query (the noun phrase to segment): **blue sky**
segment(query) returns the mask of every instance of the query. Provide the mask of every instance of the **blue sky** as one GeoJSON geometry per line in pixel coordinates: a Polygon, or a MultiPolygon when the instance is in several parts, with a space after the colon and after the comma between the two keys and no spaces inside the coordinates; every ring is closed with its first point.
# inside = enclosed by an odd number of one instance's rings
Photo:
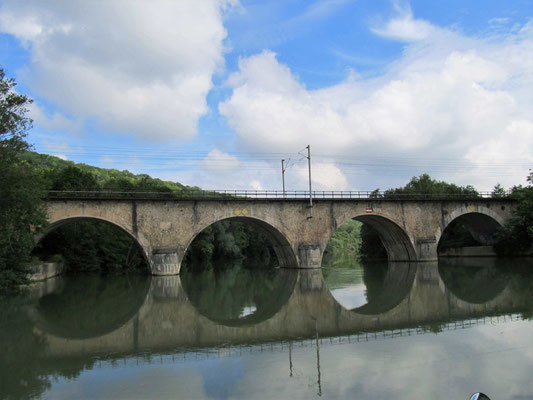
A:
{"type": "Polygon", "coordinates": [[[307,187],[306,160],[297,154],[310,143],[313,157],[313,183],[316,190],[369,190],[402,186],[413,176],[428,172],[435,178],[488,190],[498,182],[506,187],[525,183],[525,177],[533,164],[533,2],[524,0],[498,1],[308,0],[261,1],[257,0],[105,1],[4,1],[0,5],[0,66],[18,82],[17,90],[35,99],[30,112],[35,124],[28,138],[37,151],[102,167],[123,169],[210,189],[281,189],[280,159],[291,159],[286,173],[288,189],[301,190],[307,187]]]}

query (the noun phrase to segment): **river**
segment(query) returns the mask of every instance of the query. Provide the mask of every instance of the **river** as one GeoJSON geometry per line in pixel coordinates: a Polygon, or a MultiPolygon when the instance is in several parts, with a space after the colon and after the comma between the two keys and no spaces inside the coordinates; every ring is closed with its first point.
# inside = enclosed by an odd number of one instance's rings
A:
{"type": "Polygon", "coordinates": [[[454,259],[431,263],[365,263],[341,259],[318,270],[253,269],[237,264],[199,272],[184,271],[181,276],[155,277],[139,275],[117,276],[82,275],[62,276],[32,285],[25,295],[0,300],[0,333],[3,345],[0,358],[0,398],[87,399],[312,399],[469,399],[474,392],[484,391],[491,399],[533,399],[533,263],[531,259],[454,259]]]}

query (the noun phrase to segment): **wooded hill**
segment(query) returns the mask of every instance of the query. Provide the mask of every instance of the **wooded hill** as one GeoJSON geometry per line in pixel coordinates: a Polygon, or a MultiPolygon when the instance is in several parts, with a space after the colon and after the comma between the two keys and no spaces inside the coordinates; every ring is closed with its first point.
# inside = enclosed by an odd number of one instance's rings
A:
{"type": "Polygon", "coordinates": [[[199,190],[199,188],[185,185],[177,182],[165,181],[155,178],[153,178],[146,174],[134,174],[127,170],[122,170],[101,168],[81,163],[77,163],[54,156],[50,155],[37,153],[32,151],[27,151],[19,155],[21,159],[29,164],[35,169],[39,171],[50,183],[48,190],[105,190],[128,191],[136,190],[141,191],[166,191],[179,192],[185,190],[199,190]],[[83,175],[87,178],[87,174],[91,174],[95,179],[87,179],[79,181],[83,175]],[[75,168],[86,174],[78,174],[71,168],[75,168]],[[65,182],[59,182],[57,178],[62,177],[65,182]]]}

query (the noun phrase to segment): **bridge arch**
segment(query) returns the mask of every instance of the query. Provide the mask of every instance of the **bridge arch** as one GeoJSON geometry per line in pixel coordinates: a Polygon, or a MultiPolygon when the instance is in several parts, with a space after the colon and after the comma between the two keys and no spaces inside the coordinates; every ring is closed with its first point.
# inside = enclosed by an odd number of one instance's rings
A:
{"type": "Polygon", "coordinates": [[[271,224],[265,221],[255,217],[245,216],[232,216],[218,219],[211,221],[196,232],[194,234],[187,243],[184,249],[183,257],[192,243],[200,233],[213,224],[224,221],[235,221],[244,223],[252,226],[266,235],[272,243],[273,249],[277,257],[280,267],[289,268],[298,266],[298,260],[294,251],[287,237],[278,229],[271,224]]]}
{"type": "Polygon", "coordinates": [[[396,222],[386,216],[373,214],[360,214],[350,219],[352,219],[367,224],[377,232],[386,250],[389,261],[416,261],[417,259],[416,251],[410,238],[406,231],[396,222]]]}
{"type": "Polygon", "coordinates": [[[463,206],[445,214],[441,228],[437,235],[437,242],[439,242],[446,229],[454,222],[461,222],[470,233],[474,239],[484,245],[492,245],[496,243],[495,232],[504,225],[505,219],[497,212],[487,206],[477,205],[463,206]]]}
{"type": "Polygon", "coordinates": [[[121,224],[119,222],[98,216],[76,215],[69,215],[52,220],[51,219],[43,232],[36,236],[34,240],[36,245],[48,234],[61,226],[78,221],[100,221],[111,225],[119,229],[133,239],[134,241],[139,247],[144,260],[151,273],[151,264],[149,254],[150,247],[147,240],[140,234],[135,235],[132,231],[121,224]]]}

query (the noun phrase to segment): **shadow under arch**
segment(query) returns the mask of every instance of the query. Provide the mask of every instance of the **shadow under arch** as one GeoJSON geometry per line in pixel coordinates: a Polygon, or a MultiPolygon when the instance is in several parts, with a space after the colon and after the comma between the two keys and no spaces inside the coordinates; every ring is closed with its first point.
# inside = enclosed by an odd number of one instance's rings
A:
{"type": "Polygon", "coordinates": [[[191,238],[185,249],[184,254],[185,254],[192,243],[201,232],[214,224],[225,221],[234,221],[243,223],[253,227],[265,234],[270,241],[277,258],[280,267],[289,268],[298,268],[298,260],[288,239],[274,226],[260,219],[252,217],[240,216],[236,216],[234,217],[222,218],[210,223],[204,227],[191,238]]]}
{"type": "Polygon", "coordinates": [[[29,311],[30,315],[38,329],[49,334],[66,339],[75,339],[79,340],[100,337],[116,331],[134,318],[144,304],[149,294],[151,275],[114,275],[106,276],[90,274],[78,274],[58,277],[59,283],[53,291],[41,297],[29,311]]]}
{"type": "Polygon", "coordinates": [[[491,210],[484,207],[478,207],[478,211],[471,211],[463,212],[460,210],[449,215],[446,219],[446,223],[439,239],[438,247],[440,247],[442,238],[447,230],[455,224],[460,223],[466,228],[475,240],[483,245],[493,245],[497,242],[496,231],[504,225],[504,220],[491,210]]]}
{"type": "Polygon", "coordinates": [[[407,233],[397,224],[393,221],[383,216],[375,215],[360,215],[351,219],[353,219],[369,225],[371,227],[377,232],[386,250],[389,261],[416,261],[417,259],[416,253],[413,245],[407,233]]]}
{"type": "Polygon", "coordinates": [[[93,216],[74,216],[72,217],[67,217],[56,220],[47,225],[44,231],[39,234],[34,238],[35,246],[39,244],[44,237],[53,231],[62,226],[79,221],[84,221],[104,223],[108,224],[118,229],[128,235],[134,242],[140,250],[148,272],[151,274],[151,265],[150,258],[144,245],[141,240],[134,235],[125,228],[115,222],[106,219],[93,216]]]}
{"type": "Polygon", "coordinates": [[[457,298],[467,303],[480,305],[488,302],[496,298],[507,286],[509,282],[509,276],[503,271],[495,265],[498,259],[492,258],[451,258],[451,259],[440,259],[438,269],[441,280],[447,290],[457,298]]]}

